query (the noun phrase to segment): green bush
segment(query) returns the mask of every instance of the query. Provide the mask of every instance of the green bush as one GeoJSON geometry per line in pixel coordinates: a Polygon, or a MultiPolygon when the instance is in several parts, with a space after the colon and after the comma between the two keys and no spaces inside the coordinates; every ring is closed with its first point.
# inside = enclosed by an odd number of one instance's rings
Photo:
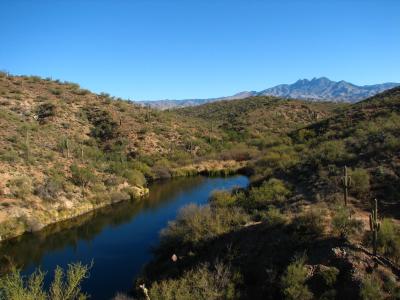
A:
{"type": "Polygon", "coordinates": [[[325,220],[324,211],[315,209],[313,210],[309,210],[298,215],[293,219],[292,224],[293,229],[296,236],[296,241],[302,242],[306,242],[311,241],[323,234],[325,225],[325,220]]]}
{"type": "Polygon", "coordinates": [[[32,185],[32,181],[29,177],[25,176],[21,176],[21,177],[16,178],[9,181],[8,185],[10,189],[12,194],[16,197],[25,200],[28,196],[32,194],[32,189],[33,189],[32,185]]]}
{"type": "Polygon", "coordinates": [[[354,192],[357,196],[361,197],[368,193],[370,189],[370,178],[369,174],[365,169],[357,168],[356,169],[350,172],[350,174],[352,182],[351,186],[350,191],[354,192]]]}
{"type": "Polygon", "coordinates": [[[54,88],[50,88],[49,91],[51,94],[58,96],[62,94],[62,90],[61,90],[57,88],[53,89],[54,88]]]}
{"type": "Polygon", "coordinates": [[[68,265],[68,269],[66,273],[59,267],[56,268],[54,275],[54,279],[48,290],[44,290],[44,282],[45,274],[41,270],[37,270],[26,279],[15,269],[10,273],[0,278],[0,299],[21,300],[76,300],[78,299],[83,300],[88,298],[81,290],[81,284],[84,279],[88,278],[89,268],[88,266],[77,263],[68,265]]]}
{"type": "Polygon", "coordinates": [[[214,190],[210,199],[210,202],[212,206],[231,206],[235,204],[237,199],[237,197],[230,192],[228,191],[220,190],[222,191],[217,190],[215,192],[214,190]]]}
{"type": "Polygon", "coordinates": [[[149,291],[150,299],[166,300],[187,299],[202,299],[206,300],[221,299],[238,299],[238,295],[236,293],[235,286],[240,279],[229,267],[221,263],[215,263],[212,267],[207,264],[201,265],[195,269],[185,272],[179,279],[169,279],[153,283],[149,291]]]}
{"type": "Polygon", "coordinates": [[[56,105],[53,103],[47,102],[38,106],[38,107],[36,110],[36,112],[39,122],[44,123],[46,122],[48,118],[53,117],[56,115],[56,105]]]}
{"type": "Polygon", "coordinates": [[[325,164],[330,163],[334,163],[339,162],[345,160],[349,158],[349,153],[348,153],[344,142],[340,140],[335,140],[337,141],[329,141],[321,143],[314,151],[314,155],[315,159],[319,159],[319,161],[325,164]]]}
{"type": "Polygon", "coordinates": [[[338,234],[341,238],[349,238],[350,236],[359,232],[362,230],[362,222],[353,218],[350,218],[351,215],[349,210],[347,207],[340,205],[334,211],[334,215],[332,219],[332,226],[334,233],[338,234]]]}
{"type": "Polygon", "coordinates": [[[250,217],[239,208],[235,207],[216,207],[212,208],[208,205],[199,207],[199,206],[191,204],[182,208],[175,221],[170,222],[167,228],[161,232],[161,250],[165,246],[169,245],[173,247],[177,247],[182,244],[187,243],[196,244],[210,239],[246,224],[250,217]]]}
{"type": "Polygon", "coordinates": [[[337,268],[333,267],[326,267],[326,268],[320,271],[319,274],[322,278],[323,279],[326,286],[331,287],[336,283],[338,274],[339,274],[339,270],[337,268]]]}
{"type": "Polygon", "coordinates": [[[286,223],[287,219],[287,217],[277,208],[273,207],[269,207],[265,215],[265,218],[268,225],[273,226],[281,225],[286,223]]]}
{"type": "Polygon", "coordinates": [[[137,186],[141,187],[146,185],[146,179],[142,173],[140,171],[136,170],[126,170],[123,175],[127,180],[130,185],[137,186]]]}
{"type": "Polygon", "coordinates": [[[88,90],[84,89],[76,88],[78,89],[74,89],[72,92],[77,95],[84,96],[82,95],[86,95],[90,93],[88,90]]]}
{"type": "Polygon", "coordinates": [[[395,225],[393,221],[385,218],[381,223],[380,229],[378,232],[378,237],[377,241],[378,251],[379,252],[396,260],[399,261],[400,257],[400,231],[399,227],[395,225]]]}
{"type": "Polygon", "coordinates": [[[254,203],[257,206],[264,206],[274,202],[277,203],[283,202],[285,200],[291,195],[291,192],[284,182],[278,179],[273,178],[265,182],[258,188],[253,188],[250,190],[249,197],[250,205],[254,203]]]}
{"type": "Polygon", "coordinates": [[[299,162],[299,158],[298,154],[292,146],[288,145],[280,145],[269,149],[266,155],[261,158],[257,163],[261,168],[269,168],[275,170],[286,170],[291,167],[295,165],[299,162]]]}
{"type": "Polygon", "coordinates": [[[118,125],[113,119],[109,112],[94,108],[94,109],[86,109],[87,116],[89,120],[92,124],[94,126],[91,131],[91,136],[103,142],[111,139],[117,137],[118,133],[117,131],[118,125]]]}
{"type": "Polygon", "coordinates": [[[381,287],[380,281],[372,275],[367,275],[364,279],[362,283],[360,291],[360,295],[363,300],[377,300],[384,299],[383,293],[381,287]]]}
{"type": "Polygon", "coordinates": [[[7,162],[12,163],[18,162],[20,158],[18,152],[12,149],[8,150],[3,150],[0,154],[0,160],[3,161],[7,162]]]}
{"type": "Polygon", "coordinates": [[[307,279],[308,272],[305,266],[305,256],[301,256],[303,257],[296,258],[287,268],[284,274],[281,279],[282,288],[285,299],[292,300],[304,300],[313,299],[313,295],[305,283],[307,279]]]}
{"type": "Polygon", "coordinates": [[[72,176],[72,179],[73,183],[85,189],[87,185],[96,181],[96,177],[94,174],[92,169],[88,167],[81,167],[75,164],[72,164],[70,168],[72,176]]]}

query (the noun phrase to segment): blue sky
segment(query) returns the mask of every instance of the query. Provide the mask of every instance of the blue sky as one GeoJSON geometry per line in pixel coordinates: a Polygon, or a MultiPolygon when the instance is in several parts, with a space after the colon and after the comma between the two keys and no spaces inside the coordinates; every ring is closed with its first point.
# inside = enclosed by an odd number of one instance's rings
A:
{"type": "Polygon", "coordinates": [[[370,84],[391,81],[400,82],[400,0],[280,0],[273,1],[241,0],[116,0],[110,1],[90,0],[0,0],[0,69],[16,74],[37,75],[75,82],[86,88],[98,92],[104,91],[116,96],[132,99],[161,99],[200,98],[230,95],[243,90],[260,90],[282,83],[290,83],[302,78],[326,76],[334,80],[345,80],[358,84],[370,84]]]}

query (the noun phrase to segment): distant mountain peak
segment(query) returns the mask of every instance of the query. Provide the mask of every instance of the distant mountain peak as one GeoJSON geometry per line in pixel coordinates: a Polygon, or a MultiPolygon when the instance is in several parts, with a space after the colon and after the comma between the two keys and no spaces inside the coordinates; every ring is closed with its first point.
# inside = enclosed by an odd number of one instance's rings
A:
{"type": "Polygon", "coordinates": [[[148,101],[140,101],[140,103],[161,109],[201,105],[201,104],[223,100],[228,100],[241,99],[256,96],[274,96],[284,98],[304,99],[318,101],[330,101],[357,102],[389,89],[400,85],[399,83],[388,83],[360,86],[351,83],[343,80],[339,81],[333,81],[326,77],[315,77],[311,79],[300,79],[292,84],[282,84],[263,90],[259,92],[255,91],[245,91],[237,93],[231,96],[225,97],[205,99],[168,100],[148,101]]]}
{"type": "Polygon", "coordinates": [[[326,77],[315,77],[310,80],[304,79],[299,80],[292,84],[284,85],[279,85],[259,92],[258,95],[267,95],[285,98],[291,98],[313,100],[328,100],[333,101],[356,102],[372,96],[383,91],[399,85],[398,83],[390,83],[378,84],[371,86],[358,86],[343,80],[337,82],[333,81],[326,77]]]}

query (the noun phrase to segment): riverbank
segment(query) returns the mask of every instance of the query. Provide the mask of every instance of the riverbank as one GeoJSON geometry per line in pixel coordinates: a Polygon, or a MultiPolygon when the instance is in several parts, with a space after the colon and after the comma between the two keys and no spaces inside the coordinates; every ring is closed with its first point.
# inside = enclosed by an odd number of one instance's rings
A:
{"type": "MultiPolygon", "coordinates": [[[[39,231],[52,224],[75,218],[103,207],[123,201],[130,200],[140,200],[146,198],[149,192],[147,187],[131,186],[126,181],[117,186],[115,190],[111,192],[98,195],[89,191],[82,191],[78,190],[74,191],[73,197],[68,197],[60,196],[56,202],[44,201],[38,197],[31,197],[27,206],[27,199],[3,198],[3,202],[7,201],[8,205],[0,207],[0,242],[6,240],[19,236],[27,232],[34,232],[39,231]]],[[[239,162],[232,160],[221,161],[215,160],[204,161],[171,169],[170,172],[172,178],[185,177],[200,175],[215,176],[225,176],[237,174],[246,166],[247,162],[243,161],[239,162]]],[[[154,180],[153,183],[161,179],[161,178],[154,180]]]]}
{"type": "MultiPolygon", "coordinates": [[[[110,194],[109,201],[95,202],[90,194],[84,195],[77,193],[75,198],[68,199],[64,197],[60,197],[59,201],[52,203],[44,202],[39,199],[33,199],[29,206],[25,205],[18,205],[21,199],[10,199],[11,205],[2,208],[0,212],[0,242],[19,236],[27,232],[34,232],[39,231],[50,225],[72,219],[103,207],[123,201],[131,199],[139,200],[145,198],[149,192],[148,188],[144,187],[129,187],[130,194],[126,197],[122,197],[121,193],[118,198],[116,194],[110,194]]],[[[129,186],[125,185],[115,192],[117,192],[129,186]]]]}
{"type": "Polygon", "coordinates": [[[89,279],[85,280],[83,287],[84,291],[96,300],[111,299],[118,292],[128,292],[132,285],[132,278],[138,276],[143,265],[151,259],[151,248],[158,243],[160,230],[166,226],[170,220],[174,220],[178,212],[182,207],[191,203],[202,205],[208,203],[209,197],[215,189],[230,190],[237,187],[245,188],[250,180],[244,176],[239,175],[223,177],[194,176],[177,178],[157,182],[149,185],[149,194],[144,201],[125,201],[93,211],[79,217],[49,226],[39,232],[23,235],[3,243],[0,247],[1,266],[5,268],[10,259],[14,265],[21,269],[24,275],[29,275],[39,266],[51,276],[56,266],[66,268],[68,264],[79,261],[86,265],[94,262],[89,279]]]}

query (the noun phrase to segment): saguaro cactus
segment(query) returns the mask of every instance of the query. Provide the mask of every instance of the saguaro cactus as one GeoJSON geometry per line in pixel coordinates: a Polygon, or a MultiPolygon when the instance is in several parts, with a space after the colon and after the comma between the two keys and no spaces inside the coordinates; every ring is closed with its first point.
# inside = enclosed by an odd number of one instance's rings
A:
{"type": "Polygon", "coordinates": [[[70,156],[70,152],[69,141],[67,137],[65,140],[66,155],[68,159],[70,156]]]}
{"type": "Polygon", "coordinates": [[[30,147],[29,134],[29,130],[27,126],[25,134],[25,140],[26,154],[25,152],[26,156],[26,160],[29,161],[30,157],[30,147]]]}
{"type": "Polygon", "coordinates": [[[377,199],[374,199],[373,204],[373,205],[370,216],[369,215],[370,228],[372,235],[373,250],[373,254],[376,255],[377,253],[377,244],[378,232],[380,229],[380,223],[378,220],[378,203],[377,199]]]}
{"type": "Polygon", "coordinates": [[[344,196],[344,200],[345,206],[347,206],[348,192],[348,190],[351,184],[351,178],[348,174],[347,166],[344,166],[342,180],[343,190],[344,196]]]}

